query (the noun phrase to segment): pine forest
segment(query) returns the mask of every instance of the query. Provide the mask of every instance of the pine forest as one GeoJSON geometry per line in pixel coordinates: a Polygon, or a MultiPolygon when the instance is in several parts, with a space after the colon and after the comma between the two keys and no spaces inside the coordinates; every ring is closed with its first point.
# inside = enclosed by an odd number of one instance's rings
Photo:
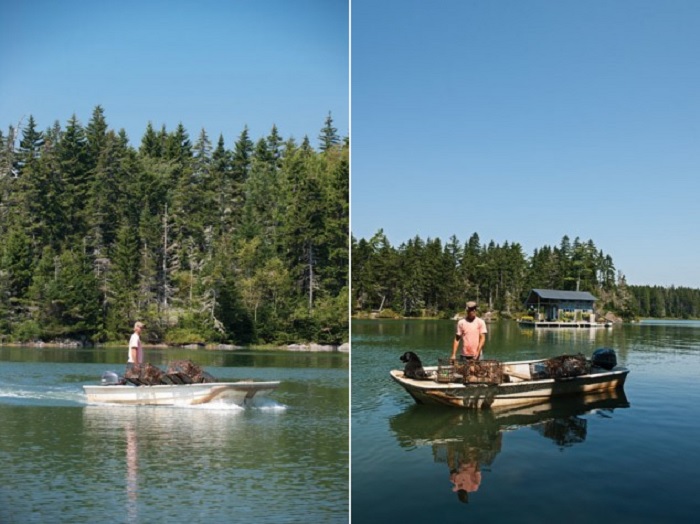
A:
{"type": "Polygon", "coordinates": [[[352,311],[355,316],[451,318],[464,310],[466,301],[474,300],[481,304],[481,310],[494,312],[505,318],[515,318],[525,313],[523,303],[532,288],[589,291],[597,298],[596,307],[600,314],[610,313],[623,320],[633,320],[643,317],[690,319],[700,318],[700,290],[682,287],[639,286],[627,285],[625,275],[615,267],[612,257],[598,249],[592,240],[582,241],[564,236],[557,246],[542,246],[527,257],[520,244],[513,242],[483,244],[476,232],[463,244],[454,235],[445,244],[439,239],[422,239],[418,236],[394,248],[383,231],[379,230],[371,239],[351,239],[352,276],[352,311]]]}
{"type": "Polygon", "coordinates": [[[348,341],[349,253],[349,139],[338,135],[330,113],[319,125],[318,145],[281,136],[274,124],[267,137],[251,137],[246,125],[230,148],[221,134],[214,143],[204,129],[193,139],[181,123],[175,130],[157,129],[149,122],[137,149],[130,144],[125,132],[109,129],[103,108],[97,105],[85,127],[73,115],[63,127],[58,121],[42,132],[33,118],[0,135],[0,334],[3,342],[70,341],[85,344],[123,342],[137,319],[146,323],[145,339],[151,343],[180,344],[216,343],[246,345],[303,343],[340,344],[348,341]]]}

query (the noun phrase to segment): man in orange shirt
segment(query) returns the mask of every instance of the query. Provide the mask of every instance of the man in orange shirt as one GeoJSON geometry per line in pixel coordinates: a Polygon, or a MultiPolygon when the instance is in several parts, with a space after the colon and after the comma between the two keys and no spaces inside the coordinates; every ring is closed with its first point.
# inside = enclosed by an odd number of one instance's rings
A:
{"type": "Polygon", "coordinates": [[[471,301],[467,303],[467,310],[466,317],[459,320],[457,324],[456,332],[451,359],[455,360],[460,341],[462,341],[461,360],[477,360],[481,358],[487,331],[486,324],[483,319],[477,317],[477,306],[476,302],[471,301]]]}

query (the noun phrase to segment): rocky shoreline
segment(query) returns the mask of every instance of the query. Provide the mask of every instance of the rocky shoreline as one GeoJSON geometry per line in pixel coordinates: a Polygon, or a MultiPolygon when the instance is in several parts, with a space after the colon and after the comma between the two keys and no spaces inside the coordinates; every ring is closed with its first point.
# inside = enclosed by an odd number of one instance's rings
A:
{"type": "MultiPolygon", "coordinates": [[[[332,352],[349,353],[350,349],[350,343],[344,343],[341,345],[327,345],[312,343],[307,344],[293,344],[282,346],[267,346],[263,347],[255,346],[251,346],[247,347],[227,344],[191,344],[180,346],[171,346],[163,344],[144,344],[144,348],[167,349],[171,348],[186,349],[216,350],[221,351],[231,351],[248,349],[257,350],[279,350],[301,352],[332,352]]],[[[67,341],[61,341],[47,342],[39,341],[24,343],[8,343],[2,344],[9,347],[64,348],[78,348],[87,347],[78,341],[65,340],[67,341]]],[[[112,346],[97,345],[93,347],[114,347],[112,346]]]]}

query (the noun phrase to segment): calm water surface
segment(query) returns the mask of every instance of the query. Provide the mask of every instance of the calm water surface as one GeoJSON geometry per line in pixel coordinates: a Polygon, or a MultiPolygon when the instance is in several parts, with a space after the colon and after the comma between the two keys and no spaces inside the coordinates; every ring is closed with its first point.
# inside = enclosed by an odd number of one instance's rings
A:
{"type": "Polygon", "coordinates": [[[646,322],[607,329],[572,331],[521,330],[513,321],[490,324],[485,358],[516,360],[580,353],[589,355],[599,347],[613,347],[617,352],[618,362],[631,369],[623,394],[569,400],[503,415],[415,405],[407,393],[389,378],[388,369],[403,367],[398,357],[407,349],[418,353],[426,365],[435,365],[438,358],[450,355],[455,324],[450,321],[354,321],[352,325],[352,522],[510,522],[623,523],[696,522],[700,509],[700,477],[697,473],[700,456],[700,322],[646,322]]]}
{"type": "Polygon", "coordinates": [[[348,355],[342,354],[234,351],[230,352],[147,350],[147,360],[164,368],[169,360],[191,358],[220,380],[251,379],[283,381],[279,389],[244,409],[234,406],[210,405],[187,407],[131,407],[87,405],[81,388],[84,383],[97,383],[104,369],[123,370],[124,349],[64,349],[0,348],[0,523],[157,522],[347,522],[349,513],[348,428],[348,355]]]}

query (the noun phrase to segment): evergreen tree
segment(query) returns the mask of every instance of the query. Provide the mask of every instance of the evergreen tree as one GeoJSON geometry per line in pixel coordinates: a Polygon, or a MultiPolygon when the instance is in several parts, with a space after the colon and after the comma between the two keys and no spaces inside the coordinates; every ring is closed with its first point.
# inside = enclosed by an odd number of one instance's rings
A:
{"type": "MultiPolygon", "coordinates": [[[[191,239],[199,249],[203,249],[204,243],[205,230],[208,226],[208,216],[211,212],[211,202],[213,196],[207,193],[207,189],[211,184],[211,143],[203,129],[194,148],[194,155],[180,178],[173,194],[172,215],[175,229],[173,238],[183,249],[185,239],[191,239]]],[[[187,265],[187,254],[181,249],[179,253],[180,259],[187,265]]]]}
{"type": "MultiPolygon", "coordinates": [[[[10,223],[21,224],[31,236],[36,246],[49,245],[58,248],[70,230],[65,213],[64,197],[65,189],[61,174],[61,165],[55,149],[47,149],[42,156],[32,161],[26,165],[16,187],[15,201],[9,204],[17,210],[14,217],[10,217],[10,223]]],[[[42,251],[40,247],[36,251],[42,251]]]]}
{"type": "MultiPolygon", "coordinates": [[[[0,183],[17,177],[18,173],[15,168],[15,138],[15,129],[11,126],[9,126],[7,138],[3,134],[0,129],[0,183]]],[[[2,194],[0,194],[0,198],[2,198],[2,194]]]]}
{"type": "MultiPolygon", "coordinates": [[[[244,186],[247,181],[252,165],[252,161],[254,145],[250,138],[247,126],[245,126],[234,146],[231,162],[231,171],[229,203],[228,208],[232,217],[240,217],[245,201],[245,191],[244,186]]],[[[234,227],[238,226],[238,222],[234,222],[234,227]]]]}
{"type": "MultiPolygon", "coordinates": [[[[123,210],[129,205],[128,195],[124,190],[130,188],[128,169],[128,152],[114,132],[110,131],[105,137],[99,153],[99,157],[90,177],[90,185],[88,191],[88,203],[86,207],[86,221],[88,229],[88,237],[95,252],[98,256],[104,256],[109,246],[113,244],[120,224],[117,218],[123,214],[123,210]]],[[[127,219],[125,222],[135,223],[127,219]]]]}
{"type": "Polygon", "coordinates": [[[241,229],[240,234],[245,238],[260,237],[262,242],[260,247],[268,257],[276,252],[278,245],[278,226],[282,200],[284,196],[279,187],[280,178],[277,176],[277,172],[270,160],[265,140],[261,139],[257,143],[249,174],[243,187],[244,191],[244,202],[241,220],[241,229]]]}
{"type": "Polygon", "coordinates": [[[402,277],[399,273],[399,257],[381,228],[368,242],[368,249],[371,254],[363,268],[361,275],[366,293],[365,302],[370,309],[375,309],[380,312],[393,303],[395,292],[398,288],[402,277]]]}
{"type": "Polygon", "coordinates": [[[244,306],[240,291],[234,263],[234,255],[232,245],[228,239],[222,238],[216,251],[217,255],[212,259],[210,275],[211,287],[210,293],[211,319],[215,327],[219,327],[223,334],[223,340],[238,344],[249,344],[255,342],[257,337],[253,320],[249,311],[244,306]]]}
{"type": "Polygon", "coordinates": [[[57,149],[62,177],[63,185],[63,202],[67,231],[67,243],[75,243],[80,241],[87,235],[87,226],[85,208],[90,188],[89,171],[87,152],[87,142],[84,131],[74,114],[67,125],[57,149]]]}
{"type": "Polygon", "coordinates": [[[130,224],[126,223],[121,225],[117,233],[116,239],[110,254],[111,263],[110,276],[110,287],[108,297],[109,312],[107,316],[106,325],[107,332],[110,337],[115,338],[127,327],[139,318],[139,286],[140,278],[139,271],[141,264],[139,245],[139,239],[135,228],[130,224]]]}
{"type": "Polygon", "coordinates": [[[64,338],[80,340],[84,343],[93,341],[101,333],[100,296],[97,279],[95,277],[90,259],[80,251],[67,250],[52,260],[47,259],[53,255],[50,250],[45,252],[38,275],[41,275],[34,290],[34,297],[41,297],[36,313],[36,319],[45,335],[51,339],[64,338]],[[49,273],[53,261],[53,278],[49,273]]]}
{"type": "Polygon", "coordinates": [[[291,174],[289,198],[286,204],[285,239],[284,243],[293,277],[300,285],[299,289],[300,295],[306,297],[307,306],[310,311],[314,305],[314,294],[321,289],[321,270],[328,261],[327,213],[325,208],[324,179],[323,164],[320,159],[313,157],[303,161],[303,171],[300,177],[298,172],[291,174]]]}
{"type": "Polygon", "coordinates": [[[42,148],[44,144],[44,137],[42,132],[37,131],[37,127],[34,118],[30,115],[27,126],[23,130],[22,137],[20,141],[19,148],[16,158],[15,168],[17,172],[17,176],[21,176],[23,169],[34,161],[39,157],[42,148]]]}
{"type": "MultiPolygon", "coordinates": [[[[164,144],[165,148],[164,152],[167,159],[178,163],[181,165],[188,163],[192,156],[192,146],[187,132],[182,123],[179,123],[176,129],[173,133],[168,134],[164,144]]],[[[166,131],[164,127],[162,132],[166,131]]]]}
{"type": "Polygon", "coordinates": [[[321,130],[319,137],[320,144],[319,148],[321,152],[326,152],[340,144],[340,138],[335,127],[333,127],[333,120],[330,111],[326,118],[324,126],[321,130]]]}
{"type": "Polygon", "coordinates": [[[313,153],[313,149],[310,143],[308,136],[305,136],[300,147],[300,149],[304,155],[309,156],[313,153]]]}
{"type": "Polygon", "coordinates": [[[142,207],[140,216],[137,221],[139,242],[138,251],[138,259],[139,267],[137,287],[138,291],[136,312],[146,319],[146,313],[152,310],[157,310],[162,300],[163,277],[161,273],[162,264],[163,214],[155,214],[147,207],[142,207]]]}
{"type": "Polygon", "coordinates": [[[245,126],[238,139],[235,144],[232,161],[232,166],[236,180],[241,184],[246,180],[251,166],[251,162],[254,148],[254,145],[249,136],[248,126],[245,126]]]}
{"type": "Polygon", "coordinates": [[[103,151],[107,143],[107,138],[108,126],[104,114],[104,109],[99,105],[94,108],[91,119],[86,126],[85,131],[87,142],[87,160],[90,169],[96,168],[103,151]]]}
{"type": "Polygon", "coordinates": [[[33,272],[33,258],[31,241],[22,228],[12,228],[5,236],[3,243],[0,262],[0,268],[5,274],[6,281],[5,290],[10,300],[17,300],[23,298],[27,290],[31,283],[33,272]]]}
{"type": "Polygon", "coordinates": [[[270,162],[277,168],[281,159],[282,153],[282,147],[283,141],[281,137],[278,132],[276,125],[273,125],[271,131],[266,140],[267,144],[267,155],[270,162]]]}
{"type": "Polygon", "coordinates": [[[53,335],[52,327],[44,324],[52,307],[51,301],[55,298],[58,292],[57,286],[58,260],[58,256],[51,246],[44,246],[41,255],[32,275],[32,282],[27,292],[26,297],[28,303],[32,311],[33,321],[36,326],[36,332],[27,337],[20,333],[18,338],[22,341],[27,341],[33,338],[42,338],[48,331],[53,335]]]}
{"type": "MultiPolygon", "coordinates": [[[[350,183],[349,185],[350,171],[349,144],[339,149],[335,155],[325,155],[327,179],[326,192],[324,199],[326,207],[325,233],[324,238],[328,247],[327,262],[323,273],[325,281],[325,286],[330,295],[335,296],[348,286],[350,268],[349,249],[350,183]]],[[[301,149],[300,153],[303,157],[306,153],[301,149]]]]}
{"type": "Polygon", "coordinates": [[[140,149],[140,153],[144,156],[152,158],[159,158],[163,156],[163,145],[161,139],[154,129],[151,122],[149,121],[145,132],[142,138],[140,149]]]}
{"type": "Polygon", "coordinates": [[[232,215],[233,209],[232,203],[235,197],[233,189],[234,188],[231,153],[225,148],[224,143],[223,135],[220,135],[216,147],[212,154],[210,186],[206,189],[211,196],[216,213],[215,232],[216,238],[221,237],[225,232],[233,231],[233,219],[232,215]]]}

